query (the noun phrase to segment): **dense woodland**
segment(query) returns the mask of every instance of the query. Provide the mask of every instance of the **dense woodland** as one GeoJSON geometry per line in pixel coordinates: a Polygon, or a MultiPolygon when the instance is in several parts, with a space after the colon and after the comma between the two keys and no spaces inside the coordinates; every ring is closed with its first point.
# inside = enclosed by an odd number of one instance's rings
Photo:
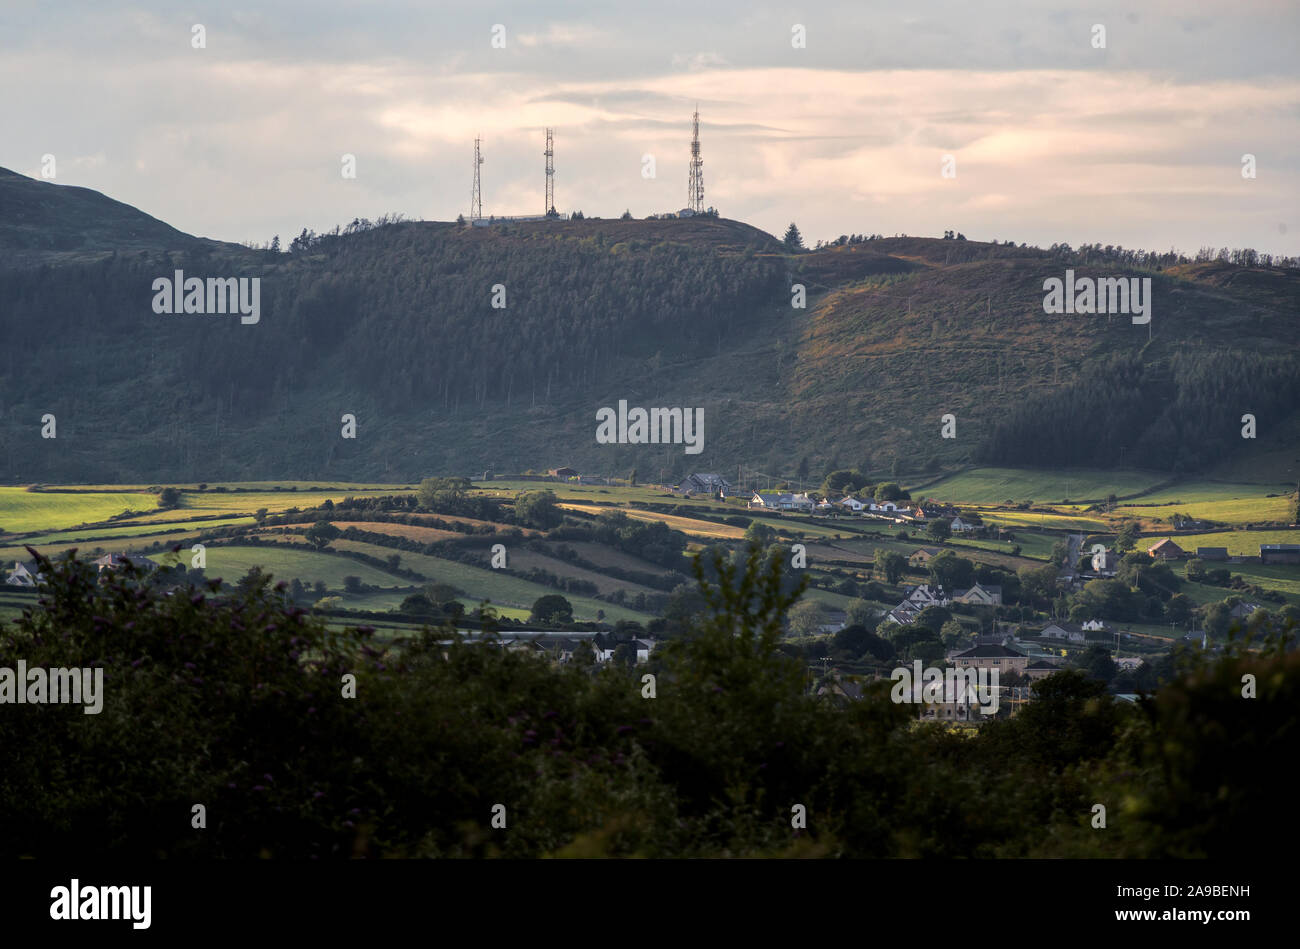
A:
{"type": "Polygon", "coordinates": [[[0,179],[0,206],[24,226],[0,228],[0,300],[10,332],[0,353],[0,482],[142,481],[334,476],[396,479],[571,464],[584,468],[663,468],[665,478],[745,464],[788,477],[801,457],[819,464],[871,456],[918,468],[928,461],[1050,465],[1123,463],[1190,472],[1215,462],[1248,411],[1259,421],[1261,448],[1296,402],[1294,313],[1300,302],[1300,276],[1265,254],[1201,251],[1196,260],[1101,246],[1028,248],[1007,242],[852,235],[815,251],[789,248],[755,228],[723,219],[514,223],[482,228],[423,222],[356,222],[334,234],[300,234],[285,252],[196,240],[87,191],[61,219],[57,201],[36,201],[50,186],[9,175],[0,179]],[[1114,324],[1041,319],[1039,283],[1063,265],[1155,273],[1160,303],[1153,344],[1114,324]],[[595,445],[593,411],[623,397],[643,405],[703,405],[709,418],[704,456],[595,445]],[[153,314],[152,280],[180,269],[187,276],[261,278],[261,321],[243,326],[236,315],[153,314]],[[938,438],[935,406],[955,407],[976,439],[953,442],[938,438]],[[342,413],[355,413],[361,434],[353,441],[339,438],[342,413]],[[806,285],[808,309],[791,308],[791,286],[806,285]],[[42,440],[40,418],[57,417],[57,441],[42,440]],[[491,305],[502,286],[505,308],[491,305]]]}

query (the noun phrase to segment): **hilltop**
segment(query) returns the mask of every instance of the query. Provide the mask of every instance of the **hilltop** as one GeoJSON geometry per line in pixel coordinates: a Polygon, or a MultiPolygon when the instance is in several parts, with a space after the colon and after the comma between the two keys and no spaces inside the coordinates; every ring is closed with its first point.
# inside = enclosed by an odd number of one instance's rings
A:
{"type": "Polygon", "coordinates": [[[931,238],[882,238],[793,255],[761,229],[724,219],[538,221],[471,229],[440,222],[405,222],[317,237],[285,254],[194,238],[92,190],[52,185],[0,170],[0,296],[10,334],[0,358],[0,481],[12,483],[309,478],[415,479],[428,474],[515,471],[566,464],[588,471],[666,480],[689,471],[745,468],[781,475],[845,466],[914,471],[965,464],[1128,466],[1187,471],[1267,465],[1260,478],[1294,478],[1300,273],[1214,263],[1137,266],[1064,250],[931,238]],[[1126,316],[1044,315],[1042,281],[1070,267],[1082,275],[1151,277],[1155,298],[1152,326],[1134,326],[1126,316]],[[633,406],[704,407],[707,422],[704,453],[686,456],[681,446],[597,445],[595,411],[622,399],[633,406]],[[260,321],[250,326],[229,315],[155,315],[152,282],[177,270],[191,277],[260,277],[260,321]],[[57,440],[40,439],[40,418],[48,412],[58,419],[57,440]],[[1241,414],[1257,417],[1257,440],[1240,439],[1241,414]],[[957,439],[940,439],[940,416],[957,417],[957,439]],[[357,416],[357,439],[339,437],[344,413],[357,416]],[[791,307],[794,284],[806,287],[807,308],[791,307]]]}

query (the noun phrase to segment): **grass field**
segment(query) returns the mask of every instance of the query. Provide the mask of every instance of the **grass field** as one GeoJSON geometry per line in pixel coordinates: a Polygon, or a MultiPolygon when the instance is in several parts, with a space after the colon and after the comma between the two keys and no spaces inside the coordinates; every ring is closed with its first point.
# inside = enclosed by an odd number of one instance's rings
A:
{"type": "Polygon", "coordinates": [[[30,492],[21,487],[0,487],[0,530],[10,533],[58,530],[103,520],[127,510],[151,510],[156,508],[156,496],[119,490],[100,492],[60,493],[30,492]]]}
{"type": "Polygon", "coordinates": [[[920,491],[922,496],[946,502],[976,504],[996,504],[1011,500],[1017,502],[1028,501],[1101,500],[1112,494],[1123,497],[1137,493],[1166,480],[1167,476],[1158,473],[1137,471],[1114,472],[1094,469],[1066,469],[1040,472],[1026,469],[976,468],[949,477],[920,491]]]}
{"type": "Polygon", "coordinates": [[[181,530],[197,533],[214,528],[238,524],[252,525],[255,520],[251,517],[234,517],[203,521],[168,521],[120,527],[100,527],[78,528],[23,538],[24,543],[39,547],[50,544],[82,543],[159,534],[171,530],[181,530]]]}
{"type": "Polygon", "coordinates": [[[1237,484],[1200,483],[1166,490],[1117,506],[1114,514],[1170,522],[1175,513],[1228,524],[1242,524],[1268,522],[1290,523],[1294,508],[1294,495],[1285,493],[1285,486],[1268,486],[1237,484]],[[1279,496],[1266,497],[1270,492],[1279,496]]]}
{"type": "MultiPolygon", "coordinates": [[[[692,536],[703,537],[711,539],[726,539],[733,540],[743,538],[744,530],[738,527],[656,512],[633,509],[624,509],[630,518],[647,521],[662,521],[672,528],[692,536]]],[[[567,503],[559,504],[562,508],[597,515],[609,509],[589,504],[567,503]]]]}
{"type": "MultiPolygon", "coordinates": [[[[308,586],[321,580],[332,590],[341,590],[346,575],[358,576],[364,584],[390,587],[412,585],[412,581],[349,558],[318,552],[267,546],[235,546],[207,546],[205,575],[210,578],[220,578],[231,583],[237,581],[256,565],[279,578],[289,580],[296,577],[308,586]]],[[[152,554],[150,559],[166,564],[169,553],[152,554]]],[[[183,561],[189,562],[189,554],[183,551],[183,561]]]]}

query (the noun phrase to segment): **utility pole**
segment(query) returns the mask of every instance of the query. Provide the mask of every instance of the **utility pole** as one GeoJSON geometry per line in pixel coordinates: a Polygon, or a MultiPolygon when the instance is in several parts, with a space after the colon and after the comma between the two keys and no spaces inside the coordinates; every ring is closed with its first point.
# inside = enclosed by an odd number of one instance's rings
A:
{"type": "Polygon", "coordinates": [[[470,220],[482,220],[480,175],[480,166],[483,162],[480,146],[480,138],[476,136],[474,143],[474,156],[473,179],[470,220]]]}

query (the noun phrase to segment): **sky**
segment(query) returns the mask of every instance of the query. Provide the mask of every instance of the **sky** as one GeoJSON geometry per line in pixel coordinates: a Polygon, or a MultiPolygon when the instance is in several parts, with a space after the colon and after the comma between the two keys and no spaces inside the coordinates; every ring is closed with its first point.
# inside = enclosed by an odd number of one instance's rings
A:
{"type": "Polygon", "coordinates": [[[300,2],[0,2],[0,166],[38,178],[53,154],[55,182],[94,188],[195,235],[256,243],[392,212],[430,221],[469,214],[474,137],[483,138],[482,194],[484,214],[542,214],[545,127],[554,127],[556,208],[601,217],[674,211],[686,205],[691,115],[699,108],[706,205],[779,236],[794,220],[808,243],[848,233],[940,236],[950,228],[976,240],[1113,244],[1158,250],[1229,246],[1300,256],[1300,4],[1284,0],[1072,4],[953,0],[823,3],[735,0],[580,3],[300,2]],[[355,156],[355,178],[343,177],[344,155],[355,156]],[[1242,177],[1245,155],[1254,155],[1255,178],[1242,177]]]}

